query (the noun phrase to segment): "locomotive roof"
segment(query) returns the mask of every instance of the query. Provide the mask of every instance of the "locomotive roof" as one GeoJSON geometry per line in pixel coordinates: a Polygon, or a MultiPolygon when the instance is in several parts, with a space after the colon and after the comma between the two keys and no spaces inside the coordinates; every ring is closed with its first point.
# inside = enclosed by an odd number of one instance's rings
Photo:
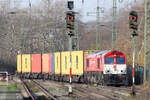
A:
{"type": "Polygon", "coordinates": [[[112,50],[107,50],[103,51],[98,52],[100,51],[97,52],[94,52],[88,55],[89,56],[95,56],[100,55],[104,55],[111,51],[114,51],[112,50]]]}

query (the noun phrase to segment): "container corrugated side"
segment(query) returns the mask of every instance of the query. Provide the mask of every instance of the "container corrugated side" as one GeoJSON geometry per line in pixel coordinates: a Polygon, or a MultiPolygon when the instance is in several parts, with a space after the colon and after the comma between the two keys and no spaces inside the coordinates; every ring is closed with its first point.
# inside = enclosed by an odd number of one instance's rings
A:
{"type": "Polygon", "coordinates": [[[55,73],[55,57],[53,52],[51,55],[51,72],[54,73],[55,73]]]}
{"type": "Polygon", "coordinates": [[[21,63],[22,65],[21,61],[22,63],[21,59],[21,55],[17,55],[17,72],[21,73],[19,72],[21,72],[21,65],[22,67],[21,63]]]}
{"type": "Polygon", "coordinates": [[[31,61],[31,72],[34,73],[40,73],[41,71],[41,54],[32,54],[31,57],[32,58],[31,61]]]}
{"type": "Polygon", "coordinates": [[[42,54],[42,73],[47,73],[51,72],[51,57],[50,59],[51,55],[52,54],[42,54]]]}
{"type": "Polygon", "coordinates": [[[72,75],[82,75],[83,74],[84,66],[83,61],[84,63],[83,58],[83,51],[72,51],[72,75]]]}
{"type": "Polygon", "coordinates": [[[70,70],[70,52],[61,52],[61,73],[64,75],[68,75],[70,72],[69,68],[70,70]]]}
{"type": "Polygon", "coordinates": [[[55,60],[54,58],[55,64],[55,69],[54,67],[55,71],[55,74],[61,74],[61,69],[60,71],[61,67],[60,69],[61,66],[60,61],[60,52],[56,52],[55,54],[54,52],[54,56],[55,60]]]}
{"type": "Polygon", "coordinates": [[[31,55],[29,54],[23,54],[22,57],[22,72],[31,72],[31,55]]]}

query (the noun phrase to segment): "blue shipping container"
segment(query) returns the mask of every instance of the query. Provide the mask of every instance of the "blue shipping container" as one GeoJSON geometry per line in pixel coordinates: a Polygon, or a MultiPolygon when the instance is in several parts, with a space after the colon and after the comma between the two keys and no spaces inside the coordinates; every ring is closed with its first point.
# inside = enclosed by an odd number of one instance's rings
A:
{"type": "Polygon", "coordinates": [[[54,65],[55,60],[54,62],[55,56],[54,58],[54,53],[52,53],[52,54],[51,58],[52,56],[51,61],[51,72],[54,73],[55,72],[55,68],[54,70],[55,67],[55,63],[54,65]]]}

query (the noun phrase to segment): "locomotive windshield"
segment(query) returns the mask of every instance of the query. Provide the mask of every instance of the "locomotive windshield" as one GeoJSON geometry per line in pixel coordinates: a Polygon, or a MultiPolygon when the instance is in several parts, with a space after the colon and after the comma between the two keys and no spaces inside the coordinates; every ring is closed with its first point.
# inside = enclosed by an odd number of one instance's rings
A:
{"type": "Polygon", "coordinates": [[[116,63],[119,64],[125,64],[125,57],[116,57],[116,63]]]}
{"type": "MultiPolygon", "coordinates": [[[[125,57],[117,57],[115,58],[116,60],[116,64],[125,64],[125,57]]],[[[114,57],[105,57],[105,64],[114,64],[114,57]]]]}
{"type": "Polygon", "coordinates": [[[114,64],[114,57],[105,57],[105,64],[114,64]]]}

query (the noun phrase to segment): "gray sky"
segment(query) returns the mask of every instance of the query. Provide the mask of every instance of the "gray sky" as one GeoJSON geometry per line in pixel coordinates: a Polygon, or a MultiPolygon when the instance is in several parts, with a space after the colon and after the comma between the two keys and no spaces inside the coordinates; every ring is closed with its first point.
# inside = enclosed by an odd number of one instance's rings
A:
{"type": "MultiPolygon", "coordinates": [[[[74,0],[75,2],[75,11],[81,11],[83,16],[82,21],[86,22],[87,21],[95,20],[96,18],[96,14],[92,13],[94,14],[90,14],[90,16],[87,16],[87,12],[96,12],[97,0],[84,0],[84,4],[82,4],[82,0],[74,0]]],[[[114,0],[99,0],[99,6],[103,8],[104,8],[104,13],[101,13],[101,17],[102,16],[110,11],[108,10],[111,10],[112,6],[112,1],[114,0]]],[[[117,0],[117,4],[118,8],[119,8],[123,7],[125,3],[131,3],[133,4],[135,0],[117,0]]],[[[24,1],[23,4],[23,6],[29,6],[28,2],[30,1],[28,0],[21,0],[24,1]]],[[[32,4],[38,4],[40,0],[30,0],[32,4]]],[[[18,1],[20,0],[15,0],[18,1]]],[[[64,0],[66,1],[68,0],[64,0]]]]}
{"type": "MultiPolygon", "coordinates": [[[[90,12],[96,12],[97,2],[98,0],[84,0],[84,4],[82,6],[82,0],[74,0],[75,2],[75,9],[82,9],[83,18],[82,19],[84,22],[94,20],[96,19],[96,14],[90,12]],[[88,11],[89,12],[92,13],[88,15],[90,16],[87,16],[88,11]]],[[[102,16],[107,13],[111,10],[112,10],[113,3],[112,1],[114,0],[99,0],[99,5],[100,7],[104,8],[104,13],[101,13],[100,16],[102,16]]],[[[136,1],[134,0],[117,0],[117,7],[120,8],[125,7],[123,6],[127,3],[132,4],[136,4],[134,2],[136,1]]]]}

